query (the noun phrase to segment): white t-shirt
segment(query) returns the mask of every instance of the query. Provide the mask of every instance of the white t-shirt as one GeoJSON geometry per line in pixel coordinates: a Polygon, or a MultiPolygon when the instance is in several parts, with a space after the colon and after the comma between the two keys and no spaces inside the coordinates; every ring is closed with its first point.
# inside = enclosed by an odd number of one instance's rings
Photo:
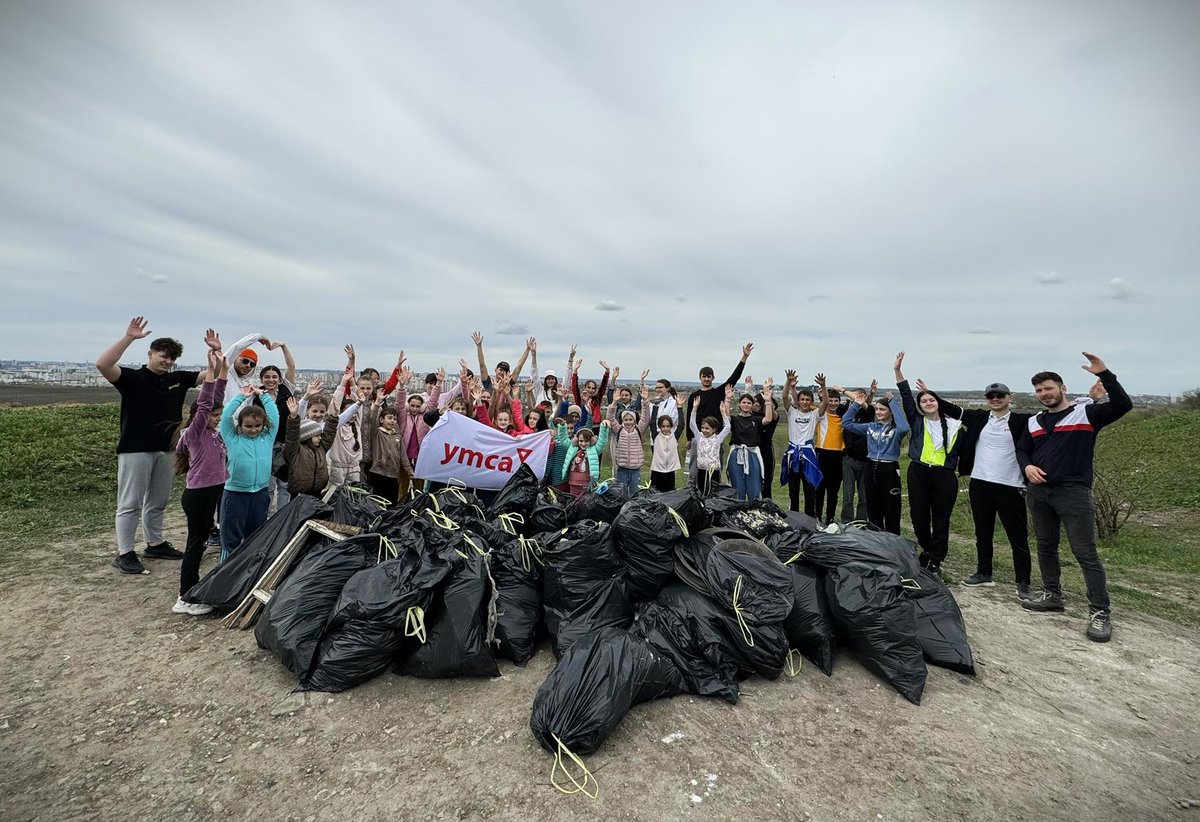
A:
{"type": "Polygon", "coordinates": [[[819,417],[817,410],[813,408],[806,412],[800,411],[794,405],[788,409],[787,415],[789,443],[803,444],[814,439],[819,417]]]}
{"type": "Polygon", "coordinates": [[[988,414],[988,421],[980,432],[971,478],[1018,488],[1023,486],[1021,471],[1015,455],[1015,447],[1009,424],[1010,412],[998,417],[994,414],[988,414]]]}

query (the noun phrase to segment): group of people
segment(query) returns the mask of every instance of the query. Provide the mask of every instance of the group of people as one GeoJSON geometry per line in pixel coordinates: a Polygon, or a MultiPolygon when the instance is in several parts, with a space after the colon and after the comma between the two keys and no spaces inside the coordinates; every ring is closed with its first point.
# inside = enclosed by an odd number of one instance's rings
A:
{"type": "Polygon", "coordinates": [[[790,507],[823,522],[860,521],[899,534],[901,505],[900,454],[907,436],[909,512],[923,567],[939,573],[948,551],[950,518],[959,493],[958,475],[966,476],[976,534],[977,568],[962,584],[991,586],[995,522],[998,517],[1013,551],[1018,598],[1031,611],[1062,611],[1058,538],[1063,527],[1086,580],[1091,615],[1086,634],[1099,642],[1112,636],[1104,568],[1097,552],[1091,490],[1095,433],[1131,409],[1130,399],[1101,359],[1085,352],[1085,370],[1097,377],[1087,398],[1071,403],[1058,373],[1041,371],[1030,380],[1043,410],[1034,415],[1011,410],[1012,392],[998,381],[983,390],[988,409],[966,409],[946,401],[917,379],[915,396],[903,373],[904,351],[893,362],[898,396],[828,384],[824,373],[815,375],[816,393],[789,370],[778,401],[773,380],[740,382],[754,344],[746,343],[728,379],[717,385],[712,367],[699,369],[700,386],[682,401],[668,379],[619,384],[620,370],[600,360],[601,378],[579,378],[584,362],[571,347],[562,381],[553,370],[539,371],[537,340],[530,337],[514,367],[501,360],[489,371],[481,333],[474,334],[478,374],[461,358],[456,384],[447,391],[444,369],[425,375],[423,392],[408,392],[414,376],[402,351],[386,380],[376,368],[359,368],[351,345],[342,377],[328,394],[317,380],[300,389],[289,346],[254,332],[225,347],[214,329],[205,333],[208,367],[202,372],[172,370],[183,349],[179,341],[161,336],[150,343],[146,364],[137,370],[117,364],[131,344],[150,335],[145,318],[134,317],[123,336],[98,357],[96,367],[122,394],[118,451],[117,568],[125,574],[146,573],[134,543],[139,518],[146,541],[145,558],[182,560],[176,613],[201,615],[210,609],[182,598],[197,580],[204,548],[218,540],[223,561],[267,518],[271,504],[282,506],[297,494],[321,495],[329,486],[361,481],[393,503],[425,484],[414,473],[423,440],[442,414],[459,413],[515,437],[549,429],[553,438],[544,484],[577,496],[597,486],[606,470],[633,493],[640,487],[649,444],[649,485],[661,491],[675,490],[679,473],[705,494],[725,476],[741,499],[770,497],[776,461],[772,440],[780,419],[787,420],[787,445],[779,460],[779,484],[787,486],[790,507]],[[187,475],[182,504],[189,530],[184,552],[177,551],[162,535],[163,516],[175,472],[187,475]],[[1034,595],[1027,524],[1032,514],[1043,590],[1034,595]],[[259,350],[282,352],[285,366],[259,365],[259,350]],[[201,389],[185,421],[181,412],[188,392],[201,389]]]}

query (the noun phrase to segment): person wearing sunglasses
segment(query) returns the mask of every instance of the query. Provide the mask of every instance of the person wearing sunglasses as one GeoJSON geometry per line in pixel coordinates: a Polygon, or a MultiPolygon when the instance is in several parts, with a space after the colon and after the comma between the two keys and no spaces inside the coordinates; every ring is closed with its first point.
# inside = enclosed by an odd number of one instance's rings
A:
{"type": "Polygon", "coordinates": [[[258,354],[251,346],[260,343],[264,345],[269,344],[269,340],[260,333],[255,332],[244,336],[223,350],[228,367],[228,373],[225,394],[225,405],[229,404],[237,397],[242,395],[242,389],[246,387],[259,387],[259,381],[257,376],[258,354]]]}

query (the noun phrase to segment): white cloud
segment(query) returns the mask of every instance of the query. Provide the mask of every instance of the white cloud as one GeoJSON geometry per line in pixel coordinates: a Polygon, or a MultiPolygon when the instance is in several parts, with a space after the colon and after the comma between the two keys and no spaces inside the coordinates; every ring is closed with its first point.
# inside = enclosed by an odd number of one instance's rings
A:
{"type": "Polygon", "coordinates": [[[625,310],[625,306],[610,300],[603,300],[595,306],[595,310],[609,312],[617,312],[625,310]]]}
{"type": "Polygon", "coordinates": [[[1041,272],[1035,275],[1035,283],[1042,285],[1058,285],[1066,282],[1068,278],[1056,271],[1041,272]]]}
{"type": "Polygon", "coordinates": [[[1109,280],[1107,296],[1116,300],[1129,300],[1134,296],[1127,281],[1120,277],[1116,277],[1109,280]]]}
{"type": "Polygon", "coordinates": [[[495,333],[502,335],[523,336],[529,336],[534,333],[529,326],[523,324],[509,323],[504,323],[496,329],[495,333]]]}

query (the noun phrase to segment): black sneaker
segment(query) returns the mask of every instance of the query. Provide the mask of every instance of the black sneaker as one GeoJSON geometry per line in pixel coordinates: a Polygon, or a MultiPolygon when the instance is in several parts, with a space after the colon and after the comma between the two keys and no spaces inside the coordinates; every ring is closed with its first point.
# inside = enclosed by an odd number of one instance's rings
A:
{"type": "Polygon", "coordinates": [[[971,575],[961,580],[962,584],[969,587],[994,587],[994,582],[992,576],[983,574],[977,571],[971,575]]]}
{"type": "Polygon", "coordinates": [[[165,541],[155,546],[147,546],[143,554],[147,558],[173,560],[179,561],[184,557],[183,553],[174,548],[169,542],[165,541]]]}
{"type": "Polygon", "coordinates": [[[137,575],[148,574],[135,551],[131,552],[120,554],[112,560],[112,565],[124,574],[137,575]]]}
{"type": "Polygon", "coordinates": [[[1034,598],[1028,601],[1022,601],[1021,605],[1024,609],[1041,612],[1061,612],[1065,610],[1062,594],[1043,591],[1034,598]]]}
{"type": "Polygon", "coordinates": [[[209,534],[206,540],[206,547],[215,548],[220,548],[220,532],[218,528],[215,527],[210,530],[209,534]]]}
{"type": "Polygon", "coordinates": [[[1031,586],[1029,583],[1018,583],[1016,587],[1016,592],[1019,600],[1024,601],[1031,601],[1036,599],[1031,586]]]}
{"type": "Polygon", "coordinates": [[[1108,642],[1111,638],[1112,631],[1110,615],[1108,611],[1099,610],[1092,612],[1089,623],[1085,633],[1090,640],[1097,642],[1108,642]]]}

